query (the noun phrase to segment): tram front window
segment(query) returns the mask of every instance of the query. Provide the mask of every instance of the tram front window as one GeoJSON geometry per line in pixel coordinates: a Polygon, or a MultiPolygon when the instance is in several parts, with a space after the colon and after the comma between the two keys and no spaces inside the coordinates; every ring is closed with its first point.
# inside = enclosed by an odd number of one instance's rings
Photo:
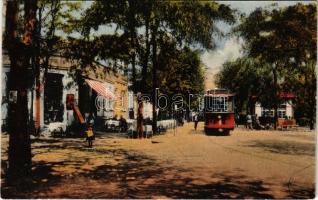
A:
{"type": "Polygon", "coordinates": [[[205,98],[205,110],[208,112],[233,112],[233,98],[231,97],[225,96],[209,96],[205,98]]]}

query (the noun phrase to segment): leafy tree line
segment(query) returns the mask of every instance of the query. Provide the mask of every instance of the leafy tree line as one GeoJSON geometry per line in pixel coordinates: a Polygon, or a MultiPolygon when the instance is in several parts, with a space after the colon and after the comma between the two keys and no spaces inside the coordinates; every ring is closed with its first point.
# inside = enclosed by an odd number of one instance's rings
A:
{"type": "MultiPolygon", "coordinates": [[[[116,59],[120,59],[127,63],[128,69],[131,73],[132,90],[136,93],[140,92],[145,93],[151,93],[154,100],[156,88],[165,87],[165,92],[171,93],[174,92],[186,93],[192,86],[192,81],[201,84],[201,87],[192,87],[198,90],[194,93],[202,93],[203,86],[201,65],[197,58],[192,56],[194,46],[204,49],[213,49],[215,46],[213,35],[222,35],[215,25],[215,21],[224,21],[228,23],[234,23],[234,12],[227,6],[214,2],[202,2],[194,0],[190,1],[156,1],[152,0],[142,1],[109,1],[105,2],[101,1],[94,2],[84,13],[81,19],[74,23],[75,30],[81,32],[82,38],[78,39],[73,38],[74,44],[84,44],[82,45],[70,45],[77,49],[79,57],[85,65],[90,63],[89,59],[92,60],[98,59],[103,60],[111,58],[116,59]],[[188,60],[183,57],[178,56],[175,63],[171,62],[174,58],[170,55],[176,55],[180,52],[188,58],[193,58],[191,67],[189,73],[201,76],[183,76],[184,82],[178,83],[180,75],[185,75],[188,60]],[[115,34],[102,33],[98,36],[94,36],[94,30],[100,33],[101,27],[116,27],[115,34]],[[169,86],[163,84],[167,79],[176,81],[169,86]],[[114,42],[119,39],[122,42],[114,42]],[[169,69],[170,73],[164,73],[169,69]]],[[[153,130],[156,131],[156,104],[153,102],[153,130]]],[[[141,116],[138,124],[141,126],[142,118],[141,116]]]]}
{"type": "Polygon", "coordinates": [[[237,93],[238,97],[237,106],[241,110],[243,102],[248,102],[249,95],[257,95],[262,105],[268,108],[274,108],[275,112],[275,119],[277,119],[277,110],[281,100],[277,94],[281,92],[290,92],[296,95],[295,104],[295,116],[299,118],[304,117],[308,119],[310,128],[314,127],[316,103],[315,105],[316,91],[316,75],[315,71],[316,59],[317,34],[316,29],[317,19],[316,4],[311,4],[304,5],[299,3],[285,8],[274,8],[270,10],[258,8],[248,16],[243,16],[239,25],[233,29],[233,33],[245,39],[245,56],[234,61],[225,63],[218,75],[217,82],[220,86],[227,87],[237,93]]]}
{"type": "MultiPolygon", "coordinates": [[[[132,88],[134,92],[151,92],[154,96],[155,88],[162,87],[170,93],[178,92],[182,93],[189,92],[197,93],[203,90],[203,73],[198,51],[194,48],[207,49],[213,49],[215,45],[214,35],[223,36],[215,25],[217,21],[234,23],[234,11],[227,6],[214,2],[202,2],[197,0],[185,1],[162,1],[148,0],[142,1],[124,0],[96,1],[78,17],[82,10],[80,2],[40,0],[6,1],[6,20],[4,46],[8,51],[11,64],[8,87],[11,95],[16,96],[16,101],[10,102],[8,111],[9,123],[9,175],[18,179],[27,175],[31,172],[31,150],[29,125],[34,123],[32,118],[33,114],[28,113],[27,90],[36,90],[36,98],[40,99],[40,85],[45,84],[46,75],[48,71],[50,58],[58,53],[80,61],[76,71],[80,71],[94,62],[106,60],[120,60],[126,63],[127,70],[132,74],[132,88]],[[102,32],[101,26],[116,26],[114,33],[102,32]],[[29,69],[32,69],[32,86],[27,85],[29,69]],[[93,30],[98,30],[101,34],[97,37],[93,30]],[[70,37],[74,33],[78,33],[79,37],[70,37]],[[42,69],[45,73],[43,77],[39,76],[42,69]]],[[[153,103],[154,121],[152,130],[156,130],[156,105],[153,103]]],[[[142,117],[138,119],[138,126],[141,127],[142,117]]]]}

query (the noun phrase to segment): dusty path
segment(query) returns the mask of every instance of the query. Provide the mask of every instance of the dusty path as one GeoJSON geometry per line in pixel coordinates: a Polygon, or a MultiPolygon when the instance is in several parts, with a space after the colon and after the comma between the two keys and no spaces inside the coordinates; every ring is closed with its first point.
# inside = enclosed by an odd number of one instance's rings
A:
{"type": "MultiPolygon", "coordinates": [[[[289,198],[313,198],[315,174],[315,133],[306,131],[248,131],[242,128],[238,128],[229,136],[207,136],[203,134],[201,123],[197,132],[193,130],[192,124],[186,124],[175,131],[171,130],[164,135],[156,136],[150,139],[138,140],[133,140],[104,133],[98,136],[93,149],[86,148],[83,139],[72,139],[68,138],[58,139],[48,138],[34,141],[32,145],[34,179],[32,184],[17,188],[2,186],[2,197],[64,198],[289,198]]],[[[6,168],[6,155],[7,137],[2,135],[2,167],[6,168]]]]}

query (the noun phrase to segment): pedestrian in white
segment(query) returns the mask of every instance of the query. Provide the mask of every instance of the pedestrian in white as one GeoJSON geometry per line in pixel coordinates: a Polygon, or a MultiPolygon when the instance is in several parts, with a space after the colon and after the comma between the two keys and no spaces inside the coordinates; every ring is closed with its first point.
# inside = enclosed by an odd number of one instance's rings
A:
{"type": "Polygon", "coordinates": [[[198,120],[198,116],[197,113],[194,117],[194,124],[195,132],[197,130],[198,120]]]}

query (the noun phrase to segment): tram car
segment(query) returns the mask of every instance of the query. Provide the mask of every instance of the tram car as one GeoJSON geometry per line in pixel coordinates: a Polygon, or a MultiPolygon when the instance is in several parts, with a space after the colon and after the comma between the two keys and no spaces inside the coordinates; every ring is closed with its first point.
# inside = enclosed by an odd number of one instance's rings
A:
{"type": "Polygon", "coordinates": [[[230,131],[234,129],[235,125],[234,110],[234,97],[235,95],[226,89],[212,89],[208,90],[204,96],[204,112],[205,122],[204,129],[206,134],[212,134],[229,135],[230,131]]]}

